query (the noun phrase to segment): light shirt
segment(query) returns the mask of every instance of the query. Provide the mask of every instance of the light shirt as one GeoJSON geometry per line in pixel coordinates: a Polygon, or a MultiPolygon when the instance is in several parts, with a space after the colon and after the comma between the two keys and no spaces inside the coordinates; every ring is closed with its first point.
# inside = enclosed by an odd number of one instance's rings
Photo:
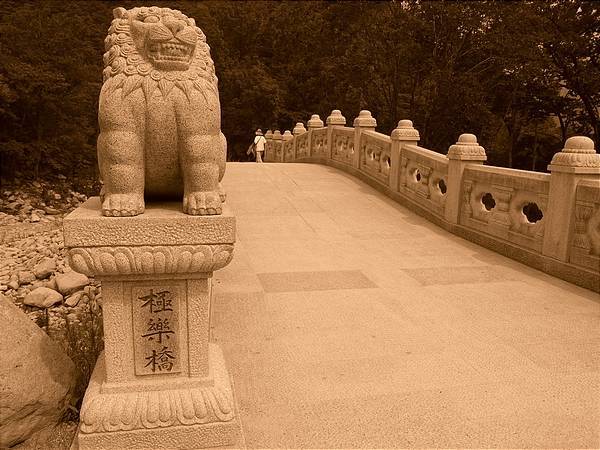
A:
{"type": "Polygon", "coordinates": [[[265,136],[258,135],[256,137],[255,135],[254,143],[256,147],[255,150],[258,151],[264,151],[266,140],[264,137],[265,136]]]}

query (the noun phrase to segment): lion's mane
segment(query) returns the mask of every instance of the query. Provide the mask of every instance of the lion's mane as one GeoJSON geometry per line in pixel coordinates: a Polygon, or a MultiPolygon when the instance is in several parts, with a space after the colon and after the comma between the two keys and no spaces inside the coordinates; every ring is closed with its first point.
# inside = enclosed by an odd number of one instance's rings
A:
{"type": "MultiPolygon", "coordinates": [[[[190,93],[194,88],[205,96],[207,89],[218,97],[217,82],[214,65],[210,55],[210,48],[206,42],[206,38],[203,32],[195,25],[195,21],[177,10],[153,6],[149,7],[133,8],[126,11],[122,17],[113,19],[105,41],[103,80],[103,88],[108,96],[118,89],[122,88],[122,98],[139,88],[143,90],[146,99],[150,98],[157,87],[162,94],[165,98],[173,88],[179,88],[190,100],[190,93]],[[157,15],[161,16],[170,15],[177,19],[183,20],[195,29],[198,39],[192,60],[189,69],[182,71],[162,71],[156,68],[139,53],[134,43],[131,33],[129,20],[132,16],[143,21],[147,15],[157,15]]],[[[212,103],[207,100],[207,106],[212,103]]]]}

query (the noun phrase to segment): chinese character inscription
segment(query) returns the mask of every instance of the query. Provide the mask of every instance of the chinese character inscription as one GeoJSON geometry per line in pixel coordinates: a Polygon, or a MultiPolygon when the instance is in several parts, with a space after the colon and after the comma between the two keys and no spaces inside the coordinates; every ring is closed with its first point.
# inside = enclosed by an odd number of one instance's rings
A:
{"type": "Polygon", "coordinates": [[[178,338],[179,288],[175,286],[137,286],[132,288],[133,305],[136,372],[139,375],[180,372],[178,338]]]}

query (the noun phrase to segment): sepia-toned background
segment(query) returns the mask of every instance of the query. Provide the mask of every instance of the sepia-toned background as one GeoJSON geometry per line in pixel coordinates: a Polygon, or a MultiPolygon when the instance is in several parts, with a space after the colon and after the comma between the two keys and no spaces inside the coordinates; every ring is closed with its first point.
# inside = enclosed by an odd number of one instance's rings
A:
{"type": "MultiPolygon", "coordinates": [[[[222,127],[229,143],[228,160],[246,160],[245,151],[256,127],[286,129],[318,112],[324,117],[335,107],[351,120],[363,108],[371,110],[383,133],[390,133],[399,119],[410,118],[420,132],[422,145],[444,153],[462,131],[474,132],[488,152],[489,164],[544,171],[552,155],[560,149],[566,137],[575,134],[589,135],[598,143],[600,84],[600,14],[593,2],[562,1],[550,2],[215,2],[170,1],[158,5],[176,7],[195,20],[205,33],[216,65],[222,105],[222,127]]],[[[3,1],[0,25],[0,152],[4,184],[14,178],[50,178],[59,173],[71,178],[96,179],[97,102],[102,82],[103,43],[115,6],[133,7],[144,2],[106,1],[3,1]]]]}

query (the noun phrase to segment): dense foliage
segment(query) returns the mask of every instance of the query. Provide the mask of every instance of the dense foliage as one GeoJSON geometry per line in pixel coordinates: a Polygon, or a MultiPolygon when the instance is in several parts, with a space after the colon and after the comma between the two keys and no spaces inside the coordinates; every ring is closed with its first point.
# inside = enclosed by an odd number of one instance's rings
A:
{"type": "MultiPolygon", "coordinates": [[[[179,9],[196,20],[207,36],[220,81],[223,130],[229,141],[229,160],[245,159],[245,149],[256,127],[286,129],[318,112],[324,119],[333,107],[341,109],[350,123],[361,108],[372,110],[382,132],[389,133],[400,118],[411,118],[422,135],[421,145],[444,153],[461,132],[474,132],[487,149],[490,164],[542,170],[567,137],[576,133],[591,136],[598,145],[600,92],[600,9],[596,3],[559,0],[551,2],[204,2],[175,1],[154,3],[179,9]]],[[[101,85],[103,42],[115,6],[133,7],[141,2],[85,1],[4,1],[0,21],[0,150],[3,176],[45,177],[60,173],[69,176],[95,176],[95,142],[97,135],[97,101],[101,85]]]]}

